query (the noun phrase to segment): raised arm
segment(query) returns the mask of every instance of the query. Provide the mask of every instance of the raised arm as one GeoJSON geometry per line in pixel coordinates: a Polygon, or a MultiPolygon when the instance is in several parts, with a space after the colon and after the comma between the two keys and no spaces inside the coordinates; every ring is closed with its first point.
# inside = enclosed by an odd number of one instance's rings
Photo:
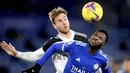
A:
{"type": "Polygon", "coordinates": [[[60,39],[56,38],[52,37],[54,38],[50,38],[47,42],[45,42],[43,46],[35,51],[21,52],[17,50],[16,49],[13,45],[12,46],[10,42],[9,44],[4,41],[0,43],[0,45],[4,51],[7,51],[5,52],[11,56],[13,56],[25,61],[32,62],[34,62],[40,59],[44,54],[49,47],[54,43],[58,41],[62,41],[60,39]]]}
{"type": "Polygon", "coordinates": [[[69,49],[71,46],[70,42],[69,44],[67,43],[62,42],[58,42],[54,44],[50,47],[49,48],[44,55],[38,62],[39,63],[34,64],[36,65],[22,72],[33,73],[34,73],[34,71],[37,73],[39,73],[40,70],[42,65],[52,56],[54,52],[56,52],[67,51],[65,52],[69,51],[69,49]]]}

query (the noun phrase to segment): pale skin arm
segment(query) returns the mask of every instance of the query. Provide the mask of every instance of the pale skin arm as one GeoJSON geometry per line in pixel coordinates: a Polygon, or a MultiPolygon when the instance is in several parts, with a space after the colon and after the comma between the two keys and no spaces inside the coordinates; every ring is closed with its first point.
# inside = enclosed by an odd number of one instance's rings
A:
{"type": "Polygon", "coordinates": [[[11,56],[15,56],[19,53],[18,52],[15,48],[11,43],[8,44],[4,41],[3,40],[0,44],[1,48],[9,55],[11,56]]]}
{"type": "Polygon", "coordinates": [[[2,48],[8,55],[13,56],[22,60],[29,62],[34,62],[40,59],[44,54],[44,52],[42,48],[40,48],[35,51],[31,52],[32,51],[28,52],[23,52],[17,51],[13,45],[12,46],[10,42],[8,45],[5,41],[2,41],[0,44],[0,45],[2,48]]]}

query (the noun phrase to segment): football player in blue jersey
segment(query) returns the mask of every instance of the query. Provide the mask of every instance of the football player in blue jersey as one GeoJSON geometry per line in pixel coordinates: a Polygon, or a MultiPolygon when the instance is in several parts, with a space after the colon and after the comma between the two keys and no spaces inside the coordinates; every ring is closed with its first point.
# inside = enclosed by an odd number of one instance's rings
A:
{"type": "Polygon", "coordinates": [[[54,52],[59,52],[63,51],[64,52],[68,52],[70,55],[68,59],[68,61],[65,67],[64,72],[65,73],[95,73],[101,66],[102,73],[111,73],[110,68],[108,66],[108,60],[106,54],[104,54],[101,50],[107,42],[108,40],[108,35],[106,31],[104,30],[99,30],[95,32],[90,38],[88,43],[86,43],[79,41],[73,40],[75,41],[67,42],[58,42],[54,44],[49,48],[45,54],[41,59],[41,60],[37,61],[39,62],[35,64],[36,65],[32,67],[22,72],[22,73],[26,72],[27,73],[39,73],[40,70],[42,66],[47,60],[48,59],[52,56],[54,52]]]}

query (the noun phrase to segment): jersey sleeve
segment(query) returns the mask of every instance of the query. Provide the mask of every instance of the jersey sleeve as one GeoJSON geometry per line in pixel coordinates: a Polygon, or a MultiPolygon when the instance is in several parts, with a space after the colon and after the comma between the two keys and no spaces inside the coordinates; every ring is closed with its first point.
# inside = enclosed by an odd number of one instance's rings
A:
{"type": "Polygon", "coordinates": [[[88,36],[85,34],[79,32],[75,32],[75,35],[74,40],[83,41],[81,42],[88,43],[88,36]]]}
{"type": "Polygon", "coordinates": [[[41,66],[52,56],[54,52],[60,52],[64,50],[67,52],[69,49],[71,45],[69,42],[69,44],[64,42],[59,42],[55,43],[51,46],[50,46],[44,55],[38,62],[39,65],[41,66]]]}
{"type": "Polygon", "coordinates": [[[108,58],[106,54],[104,54],[100,49],[100,54],[103,58],[102,64],[101,67],[102,73],[111,73],[111,71],[108,64],[108,58]]]}
{"type": "Polygon", "coordinates": [[[44,55],[38,62],[39,65],[41,66],[51,57],[54,52],[54,45],[53,45],[51,46],[50,46],[44,55]]]}
{"type": "Polygon", "coordinates": [[[104,63],[101,67],[102,73],[111,73],[111,72],[110,68],[108,64],[108,59],[107,62],[104,63]]]}
{"type": "Polygon", "coordinates": [[[112,73],[109,67],[105,68],[107,69],[102,69],[102,73],[112,73]]]}
{"type": "Polygon", "coordinates": [[[62,51],[65,52],[69,52],[72,47],[72,46],[74,42],[75,41],[71,41],[69,42],[65,42],[62,46],[62,51]]]}
{"type": "Polygon", "coordinates": [[[31,62],[35,62],[41,58],[44,54],[45,53],[42,48],[40,48],[35,51],[22,52],[18,51],[18,54],[15,56],[18,58],[25,61],[31,62]]]}
{"type": "Polygon", "coordinates": [[[49,40],[44,43],[42,47],[44,52],[46,52],[51,45],[57,42],[62,41],[60,38],[56,37],[51,37],[49,40]]]}
{"type": "Polygon", "coordinates": [[[55,45],[55,49],[58,53],[58,51],[69,52],[70,48],[72,45],[74,41],[66,42],[62,42],[64,41],[60,42],[57,42],[53,45],[55,45]]]}

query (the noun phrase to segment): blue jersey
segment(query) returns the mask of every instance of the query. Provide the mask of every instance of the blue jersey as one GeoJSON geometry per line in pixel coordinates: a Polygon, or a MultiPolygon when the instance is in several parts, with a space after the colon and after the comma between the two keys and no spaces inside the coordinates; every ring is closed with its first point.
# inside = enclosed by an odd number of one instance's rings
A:
{"type": "Polygon", "coordinates": [[[65,52],[69,52],[70,55],[69,56],[68,61],[64,70],[64,73],[95,73],[98,69],[100,67],[107,63],[108,60],[107,59],[106,55],[100,50],[95,54],[91,55],[89,51],[90,48],[88,44],[86,43],[84,43],[80,41],[73,41],[69,42],[66,42],[68,43],[62,42],[60,42],[56,43],[50,47],[47,51],[44,56],[38,63],[42,66],[49,57],[55,52],[61,52],[61,51],[65,52]]]}

